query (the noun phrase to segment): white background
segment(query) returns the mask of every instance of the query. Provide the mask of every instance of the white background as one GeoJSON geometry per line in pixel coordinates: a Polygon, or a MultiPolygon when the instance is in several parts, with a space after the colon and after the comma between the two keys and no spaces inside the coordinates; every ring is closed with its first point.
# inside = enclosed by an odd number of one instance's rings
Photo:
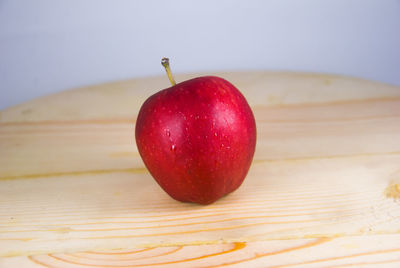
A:
{"type": "Polygon", "coordinates": [[[53,0],[0,0],[0,110],[36,97],[74,87],[127,78],[165,74],[159,62],[162,56],[171,57],[173,72],[187,72],[225,70],[294,70],[342,74],[370,79],[400,85],[400,0],[273,0],[260,1],[252,0],[165,0],[128,1],[82,0],[57,1],[53,0]]]}

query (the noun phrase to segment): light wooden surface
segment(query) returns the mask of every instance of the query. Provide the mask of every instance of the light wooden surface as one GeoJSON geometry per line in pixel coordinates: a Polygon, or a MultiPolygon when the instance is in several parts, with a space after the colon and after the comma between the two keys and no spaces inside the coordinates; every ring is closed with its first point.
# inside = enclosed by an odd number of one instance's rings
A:
{"type": "MultiPolygon", "coordinates": [[[[400,88],[358,79],[318,74],[253,72],[218,74],[234,83],[244,94],[255,112],[258,130],[258,142],[254,162],[244,184],[234,193],[209,206],[202,206],[176,202],[166,195],[146,171],[138,154],[134,139],[134,122],[141,103],[151,94],[169,85],[166,76],[111,83],[72,90],[45,97],[2,111],[0,117],[0,267],[204,267],[211,266],[254,267],[400,267],[400,88]]],[[[176,78],[181,81],[194,75],[181,75],[176,78]]]]}

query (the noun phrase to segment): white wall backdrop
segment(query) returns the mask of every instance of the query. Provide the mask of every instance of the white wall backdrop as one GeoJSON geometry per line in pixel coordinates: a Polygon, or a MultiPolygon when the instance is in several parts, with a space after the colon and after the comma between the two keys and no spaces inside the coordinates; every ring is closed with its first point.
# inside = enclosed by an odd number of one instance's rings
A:
{"type": "Polygon", "coordinates": [[[0,0],[0,110],[39,96],[74,87],[127,78],[165,74],[159,62],[162,56],[171,57],[173,72],[185,72],[227,70],[293,70],[345,74],[400,85],[400,0],[394,0],[227,0],[175,0],[117,1],[95,0],[35,0],[0,0]]]}

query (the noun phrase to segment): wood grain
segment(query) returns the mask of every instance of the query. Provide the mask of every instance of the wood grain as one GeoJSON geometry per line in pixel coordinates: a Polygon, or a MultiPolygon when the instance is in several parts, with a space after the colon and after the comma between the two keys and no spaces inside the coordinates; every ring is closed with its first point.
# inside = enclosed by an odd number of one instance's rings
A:
{"type": "MultiPolygon", "coordinates": [[[[206,267],[210,266],[255,267],[326,267],[365,266],[400,267],[400,88],[364,80],[337,76],[294,73],[223,73],[219,75],[228,79],[240,88],[254,109],[258,128],[258,143],[254,162],[244,184],[234,193],[209,206],[202,206],[176,202],[161,190],[144,167],[136,149],[133,132],[136,115],[141,104],[149,95],[167,85],[166,78],[149,78],[118,82],[67,91],[39,99],[0,112],[0,267],[146,267],[206,267]]],[[[182,75],[177,80],[187,79],[191,75],[182,75]]]]}
{"type": "Polygon", "coordinates": [[[371,236],[361,236],[334,238],[318,238],[264,241],[252,242],[239,242],[197,246],[190,245],[184,246],[150,247],[141,249],[129,250],[89,251],[73,253],[53,253],[23,257],[14,257],[2,259],[3,267],[143,267],[398,267],[400,263],[399,235],[373,235],[371,236]]]}

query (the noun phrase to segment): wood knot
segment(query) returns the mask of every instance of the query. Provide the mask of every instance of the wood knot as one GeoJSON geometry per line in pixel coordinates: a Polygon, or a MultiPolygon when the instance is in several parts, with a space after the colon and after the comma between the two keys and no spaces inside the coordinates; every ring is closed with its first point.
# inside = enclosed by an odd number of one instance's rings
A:
{"type": "Polygon", "coordinates": [[[396,199],[400,199],[400,187],[399,183],[397,183],[391,182],[387,188],[386,186],[385,193],[384,191],[386,197],[396,199]]]}

